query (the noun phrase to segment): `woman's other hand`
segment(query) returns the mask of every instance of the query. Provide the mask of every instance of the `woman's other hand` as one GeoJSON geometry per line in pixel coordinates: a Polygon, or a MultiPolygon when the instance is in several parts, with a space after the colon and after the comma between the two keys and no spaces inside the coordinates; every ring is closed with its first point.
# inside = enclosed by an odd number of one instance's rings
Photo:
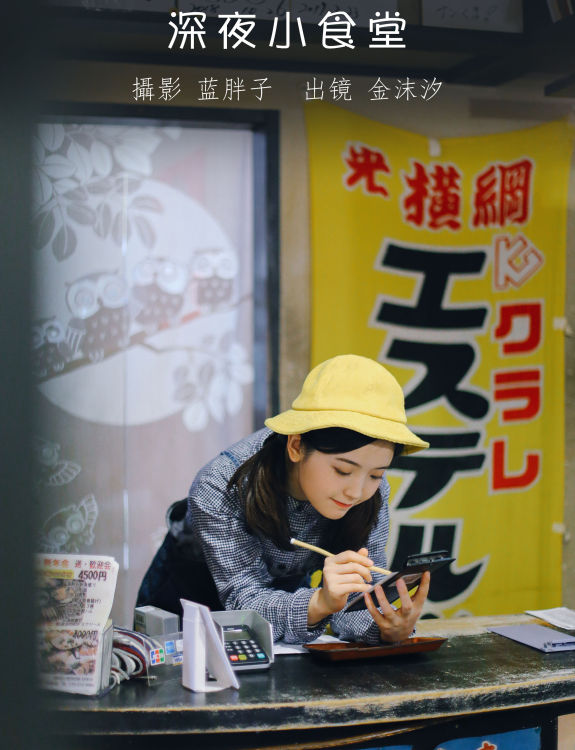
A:
{"type": "Polygon", "coordinates": [[[429,590],[430,580],[430,572],[425,572],[422,577],[417,590],[413,597],[410,597],[408,589],[403,579],[398,580],[396,586],[399,594],[401,605],[398,609],[394,609],[388,601],[381,586],[376,586],[374,590],[381,610],[380,612],[369,594],[364,597],[368,609],[379,629],[381,641],[394,642],[404,640],[410,636],[420,615],[429,590]]]}

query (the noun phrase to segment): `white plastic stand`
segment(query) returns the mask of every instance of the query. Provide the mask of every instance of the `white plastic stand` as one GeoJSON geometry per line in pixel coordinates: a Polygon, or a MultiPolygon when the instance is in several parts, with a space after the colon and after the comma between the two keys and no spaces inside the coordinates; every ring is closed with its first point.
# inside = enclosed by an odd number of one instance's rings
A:
{"type": "Polygon", "coordinates": [[[228,660],[223,644],[218,635],[208,607],[184,599],[180,599],[183,609],[183,654],[182,683],[184,687],[196,692],[210,692],[232,687],[239,689],[239,683],[228,660]],[[216,680],[207,680],[207,670],[216,680]]]}

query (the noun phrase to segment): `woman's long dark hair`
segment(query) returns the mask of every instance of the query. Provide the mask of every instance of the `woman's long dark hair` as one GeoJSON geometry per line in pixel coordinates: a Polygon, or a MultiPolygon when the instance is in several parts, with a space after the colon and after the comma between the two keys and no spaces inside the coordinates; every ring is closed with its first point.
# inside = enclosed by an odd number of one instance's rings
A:
{"type": "MultiPolygon", "coordinates": [[[[286,448],[288,436],[272,433],[265,441],[260,450],[238,468],[228,483],[228,489],[235,489],[239,494],[244,510],[248,527],[254,534],[271,539],[278,548],[289,550],[291,534],[287,512],[288,485],[286,448]]],[[[379,488],[370,499],[352,508],[340,519],[330,522],[328,535],[324,542],[329,550],[335,553],[348,549],[357,550],[366,544],[370,532],[377,520],[381,505],[379,488]]],[[[305,452],[316,450],[328,454],[343,453],[354,450],[374,441],[375,439],[345,428],[326,428],[300,434],[305,452]]],[[[394,455],[400,454],[404,446],[394,443],[394,455]]]]}

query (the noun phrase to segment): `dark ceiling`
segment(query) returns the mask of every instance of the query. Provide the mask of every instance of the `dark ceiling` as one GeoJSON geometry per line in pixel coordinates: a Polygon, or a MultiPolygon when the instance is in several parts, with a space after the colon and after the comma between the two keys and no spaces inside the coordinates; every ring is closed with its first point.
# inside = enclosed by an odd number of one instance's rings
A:
{"type": "Polygon", "coordinates": [[[79,8],[45,7],[51,29],[52,54],[58,59],[76,60],[83,59],[131,62],[154,64],[293,71],[347,75],[410,76],[422,78],[436,77],[447,83],[488,86],[497,86],[534,74],[542,74],[545,78],[544,95],[557,98],[575,97],[575,15],[552,24],[546,0],[527,0],[524,4],[523,33],[510,33],[426,27],[409,23],[404,33],[405,49],[370,49],[367,29],[354,29],[355,49],[325,50],[319,42],[317,26],[305,26],[308,46],[281,50],[269,47],[271,21],[261,20],[250,38],[257,43],[255,50],[243,44],[241,49],[212,52],[210,48],[214,49],[217,36],[216,18],[206,22],[206,49],[167,49],[171,34],[167,13],[131,11],[96,11],[79,8]]]}

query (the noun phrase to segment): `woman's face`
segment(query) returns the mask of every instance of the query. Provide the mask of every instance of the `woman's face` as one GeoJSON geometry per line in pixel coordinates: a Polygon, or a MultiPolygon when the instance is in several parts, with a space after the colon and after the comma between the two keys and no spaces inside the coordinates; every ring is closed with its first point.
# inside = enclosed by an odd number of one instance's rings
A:
{"type": "Polygon", "coordinates": [[[386,470],[389,466],[394,455],[394,445],[388,441],[378,440],[351,451],[343,453],[329,454],[314,450],[307,453],[299,435],[289,435],[287,443],[287,450],[289,461],[289,491],[292,496],[300,500],[306,500],[324,517],[335,520],[345,515],[350,508],[371,498],[376,491],[386,470]]]}

